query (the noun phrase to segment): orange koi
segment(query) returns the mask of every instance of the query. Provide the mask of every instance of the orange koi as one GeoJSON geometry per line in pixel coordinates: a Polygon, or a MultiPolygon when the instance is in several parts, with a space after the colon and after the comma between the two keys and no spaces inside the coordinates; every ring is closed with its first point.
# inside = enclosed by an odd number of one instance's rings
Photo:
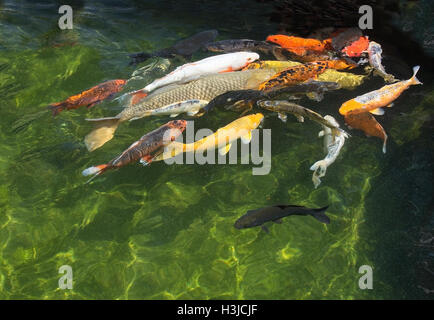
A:
{"type": "Polygon", "coordinates": [[[316,77],[324,72],[328,69],[334,69],[338,70],[345,69],[349,69],[353,68],[357,66],[356,64],[351,64],[344,60],[325,60],[321,61],[316,61],[290,67],[276,74],[271,78],[259,85],[259,90],[267,90],[273,88],[277,88],[290,85],[296,84],[316,77]]]}
{"type": "Polygon", "coordinates": [[[76,95],[74,95],[61,102],[51,104],[48,108],[52,110],[54,116],[64,110],[76,109],[83,106],[87,106],[88,109],[95,105],[110,97],[116,93],[122,90],[127,80],[119,79],[115,80],[110,80],[97,85],[91,88],[76,95]]]}
{"type": "Polygon", "coordinates": [[[368,112],[362,113],[354,113],[352,110],[345,115],[345,121],[348,126],[354,129],[358,129],[363,131],[368,136],[372,136],[377,137],[383,140],[383,153],[386,153],[386,143],[388,137],[383,127],[377,121],[373,115],[368,112]]]}
{"type": "Polygon", "coordinates": [[[353,42],[349,45],[342,49],[341,51],[349,57],[360,57],[360,55],[368,49],[369,43],[368,37],[361,36],[359,39],[353,42]]]}
{"type": "Polygon", "coordinates": [[[331,48],[331,39],[327,39],[322,41],[321,40],[306,38],[282,35],[271,35],[266,38],[266,41],[270,42],[275,43],[288,50],[296,54],[301,56],[306,55],[307,51],[319,52],[323,52],[331,48]]]}
{"type": "Polygon", "coordinates": [[[412,85],[423,84],[415,77],[420,67],[416,65],[413,69],[413,75],[410,79],[387,85],[377,90],[372,91],[347,101],[342,104],[339,110],[340,114],[345,116],[348,112],[352,111],[355,113],[359,113],[370,112],[374,114],[380,115],[384,114],[384,110],[380,108],[385,106],[390,107],[394,104],[391,103],[396,99],[407,89],[412,85]]]}

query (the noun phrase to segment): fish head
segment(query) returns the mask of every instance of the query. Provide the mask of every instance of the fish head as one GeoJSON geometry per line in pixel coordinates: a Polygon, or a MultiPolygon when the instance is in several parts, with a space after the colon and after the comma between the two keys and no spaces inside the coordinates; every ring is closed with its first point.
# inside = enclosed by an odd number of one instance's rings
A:
{"type": "Polygon", "coordinates": [[[264,118],[264,115],[261,113],[257,113],[248,116],[251,123],[251,127],[252,129],[256,128],[260,125],[264,118]]]}
{"type": "Polygon", "coordinates": [[[255,220],[254,217],[247,215],[245,215],[241,217],[234,223],[234,227],[238,229],[241,229],[253,227],[258,225],[255,220]]]}
{"type": "Polygon", "coordinates": [[[267,42],[270,42],[275,43],[281,46],[284,46],[287,41],[288,41],[289,37],[285,35],[269,35],[266,39],[267,42]]]}
{"type": "Polygon", "coordinates": [[[276,106],[279,103],[276,101],[265,100],[261,100],[257,102],[257,104],[258,106],[267,110],[273,111],[273,110],[276,106]]]}
{"type": "Polygon", "coordinates": [[[260,58],[259,54],[258,54],[254,52],[238,52],[233,54],[236,55],[234,60],[232,64],[232,69],[234,70],[238,70],[243,68],[247,66],[260,58]]]}
{"type": "Polygon", "coordinates": [[[351,100],[344,102],[339,109],[339,112],[340,114],[345,116],[348,112],[353,111],[351,112],[356,112],[356,110],[360,110],[363,111],[363,105],[355,100],[356,99],[351,99],[351,100]]]}
{"type": "Polygon", "coordinates": [[[117,88],[120,89],[126,84],[127,80],[121,79],[118,79],[114,80],[114,83],[117,88]]]}
{"type": "Polygon", "coordinates": [[[358,66],[359,65],[350,59],[338,59],[336,60],[331,60],[329,63],[330,67],[337,70],[350,69],[352,69],[358,66]]]}
{"type": "Polygon", "coordinates": [[[182,134],[182,133],[185,129],[187,124],[187,120],[174,120],[167,123],[168,131],[165,132],[163,141],[168,141],[170,142],[176,140],[177,137],[182,134]]]}

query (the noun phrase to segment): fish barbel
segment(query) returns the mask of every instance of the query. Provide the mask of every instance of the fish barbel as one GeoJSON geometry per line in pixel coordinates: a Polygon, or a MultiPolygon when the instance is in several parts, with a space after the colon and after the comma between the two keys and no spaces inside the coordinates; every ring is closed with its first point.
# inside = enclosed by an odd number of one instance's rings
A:
{"type": "Polygon", "coordinates": [[[168,115],[175,116],[183,112],[188,112],[192,115],[196,114],[199,110],[205,106],[214,98],[219,95],[231,90],[252,89],[258,88],[259,84],[272,76],[275,72],[272,70],[246,70],[248,71],[233,72],[207,76],[182,85],[174,85],[158,89],[151,94],[134,105],[128,107],[114,117],[109,118],[91,119],[86,120],[95,122],[97,126],[93,131],[86,136],[85,143],[90,152],[101,146],[112,138],[116,129],[120,123],[129,120],[133,120],[152,115],[168,115]]]}

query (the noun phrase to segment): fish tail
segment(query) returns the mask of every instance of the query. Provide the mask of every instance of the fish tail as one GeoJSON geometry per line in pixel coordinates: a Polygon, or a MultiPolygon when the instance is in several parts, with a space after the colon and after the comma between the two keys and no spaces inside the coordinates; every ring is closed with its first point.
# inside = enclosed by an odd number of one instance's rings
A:
{"type": "Polygon", "coordinates": [[[152,57],[152,55],[148,53],[142,52],[138,53],[132,54],[127,55],[132,59],[130,63],[130,65],[134,65],[144,61],[152,57]]]}
{"type": "Polygon", "coordinates": [[[330,219],[325,213],[329,206],[326,206],[321,208],[315,209],[312,210],[311,214],[314,218],[323,223],[328,224],[330,223],[330,219]]]}
{"type": "Polygon", "coordinates": [[[416,75],[420,68],[420,66],[414,66],[413,69],[413,75],[411,79],[411,84],[415,85],[420,84],[422,85],[423,83],[418,80],[416,76],[416,75]]]}
{"type": "Polygon", "coordinates": [[[95,128],[86,136],[84,141],[86,146],[89,151],[93,151],[100,147],[113,138],[114,133],[116,130],[120,122],[120,119],[116,117],[111,118],[89,119],[85,120],[90,121],[96,122],[95,128]]]}
{"type": "Polygon", "coordinates": [[[59,103],[54,103],[48,106],[47,109],[51,110],[53,117],[57,115],[66,108],[65,103],[61,102],[59,103]]]}
{"type": "Polygon", "coordinates": [[[82,171],[82,175],[85,176],[94,175],[85,183],[88,183],[96,177],[106,171],[109,167],[109,165],[107,164],[103,164],[101,165],[93,166],[86,169],[82,171]]]}

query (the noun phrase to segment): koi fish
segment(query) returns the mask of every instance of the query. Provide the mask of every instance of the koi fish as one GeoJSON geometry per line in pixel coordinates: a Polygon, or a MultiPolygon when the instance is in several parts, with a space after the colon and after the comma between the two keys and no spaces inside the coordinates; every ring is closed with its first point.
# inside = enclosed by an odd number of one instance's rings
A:
{"type": "MultiPolygon", "coordinates": [[[[349,137],[347,133],[343,132],[342,134],[337,135],[333,133],[329,126],[323,125],[323,130],[319,132],[319,137],[324,137],[324,147],[327,152],[327,156],[322,160],[316,162],[311,166],[310,170],[314,171],[312,178],[313,183],[316,189],[321,182],[320,178],[324,177],[326,173],[327,167],[331,165],[335,161],[339,154],[345,142],[345,139],[349,137]]],[[[335,119],[331,115],[326,115],[324,119],[338,127],[340,126],[335,119]]]]}
{"type": "Polygon", "coordinates": [[[155,155],[162,152],[164,147],[175,140],[185,129],[187,122],[184,120],[175,120],[167,123],[141,137],[140,139],[132,144],[119,156],[105,164],[90,167],[81,172],[85,176],[94,175],[89,181],[108,170],[113,169],[117,169],[130,163],[138,161],[149,163],[155,155]]]}
{"type": "Polygon", "coordinates": [[[154,158],[153,161],[159,161],[171,158],[183,152],[193,152],[197,151],[202,152],[209,150],[218,149],[220,155],[224,155],[228,153],[234,141],[241,139],[242,143],[246,144],[250,143],[252,136],[252,130],[256,129],[261,123],[264,117],[260,112],[242,117],[217,130],[215,133],[192,143],[185,144],[177,142],[174,142],[168,145],[163,153],[154,158]]]}
{"type": "Polygon", "coordinates": [[[375,72],[385,79],[386,82],[393,82],[397,81],[393,75],[386,73],[384,66],[382,64],[382,50],[381,45],[373,41],[372,40],[369,44],[368,49],[367,48],[369,58],[368,58],[370,66],[375,70],[375,72]]]}
{"type": "Polygon", "coordinates": [[[336,35],[333,35],[332,40],[332,45],[333,49],[337,51],[341,51],[344,48],[362,37],[363,35],[359,28],[349,28],[347,29],[337,33],[336,35]]]}
{"type": "Polygon", "coordinates": [[[335,121],[329,121],[330,117],[326,118],[322,116],[318,113],[312,110],[290,102],[281,100],[283,101],[258,101],[257,104],[260,107],[270,111],[277,112],[279,117],[283,122],[287,122],[287,113],[293,114],[299,122],[304,122],[304,116],[328,128],[332,131],[335,136],[338,136],[342,134],[347,134],[344,130],[339,128],[339,124],[333,119],[335,121]]]}
{"type": "Polygon", "coordinates": [[[300,65],[293,66],[278,73],[268,80],[263,82],[259,87],[260,90],[268,90],[274,88],[291,85],[301,82],[303,82],[309,79],[314,78],[323,73],[328,69],[339,69],[337,70],[352,68],[356,66],[351,64],[344,60],[328,60],[326,61],[320,61],[312,62],[300,65]]]}
{"type": "Polygon", "coordinates": [[[282,223],[282,218],[293,215],[310,216],[325,224],[330,224],[330,219],[325,213],[329,206],[322,207],[324,208],[313,209],[302,206],[292,205],[274,205],[276,206],[271,206],[254,210],[250,210],[244,215],[237,220],[234,225],[235,228],[240,229],[255,227],[260,226],[265,232],[269,233],[268,228],[264,224],[272,221],[279,224],[282,223]]]}
{"type": "Polygon", "coordinates": [[[415,77],[420,67],[416,65],[413,69],[413,75],[410,79],[387,85],[377,90],[373,91],[367,93],[345,102],[340,106],[339,113],[345,116],[348,112],[352,111],[356,113],[370,112],[374,114],[380,115],[384,114],[384,110],[380,107],[388,106],[386,107],[392,107],[392,102],[400,96],[404,90],[408,89],[412,85],[423,84],[415,77]]]}
{"type": "Polygon", "coordinates": [[[311,81],[306,82],[287,87],[285,87],[268,91],[254,90],[255,89],[231,91],[218,96],[211,101],[209,103],[204,109],[207,112],[215,107],[224,107],[227,109],[233,109],[237,110],[246,105],[253,104],[262,99],[268,100],[286,94],[294,95],[301,94],[313,94],[318,97],[322,97],[324,92],[332,90],[336,90],[340,88],[340,84],[333,82],[311,81]]]}
{"type": "Polygon", "coordinates": [[[181,113],[186,112],[190,115],[195,115],[215,97],[228,91],[244,89],[257,89],[260,83],[272,76],[275,72],[271,70],[250,70],[246,71],[234,72],[206,76],[182,85],[175,84],[155,90],[149,95],[136,104],[126,108],[115,117],[95,119],[85,119],[96,123],[96,128],[85,137],[85,144],[90,152],[101,146],[112,138],[119,124],[128,120],[133,120],[152,115],[169,115],[173,117],[181,113]]]}
{"type": "Polygon", "coordinates": [[[226,53],[244,51],[249,51],[266,54],[270,54],[275,47],[278,47],[275,45],[273,45],[264,41],[259,41],[247,39],[232,39],[228,40],[223,40],[215,42],[209,43],[204,47],[209,51],[214,52],[222,52],[226,53]]]}
{"type": "Polygon", "coordinates": [[[185,83],[197,79],[202,76],[219,73],[229,72],[239,70],[245,67],[252,62],[259,59],[259,54],[252,52],[234,52],[236,53],[231,53],[214,56],[180,66],[166,76],[156,80],[142,89],[143,92],[150,92],[157,88],[175,83],[185,83]]]}
{"type": "Polygon", "coordinates": [[[349,57],[360,57],[362,53],[367,51],[369,44],[369,42],[368,37],[361,36],[359,39],[353,42],[349,45],[342,49],[341,52],[348,56],[349,57]]]}
{"type": "Polygon", "coordinates": [[[136,64],[146,60],[151,57],[157,56],[169,58],[178,55],[188,58],[194,53],[204,46],[208,43],[214,40],[218,35],[218,30],[208,30],[196,34],[188,38],[181,40],[171,47],[149,53],[142,52],[128,55],[132,60],[130,64],[136,64]]]}
{"type": "Polygon", "coordinates": [[[323,52],[331,48],[331,39],[327,39],[322,41],[321,40],[305,38],[291,36],[281,35],[271,35],[266,38],[266,41],[278,44],[283,48],[287,49],[292,52],[296,54],[301,56],[306,55],[307,51],[319,52],[323,52]]]}
{"type": "MultiPolygon", "coordinates": [[[[338,84],[342,88],[348,89],[352,89],[362,84],[367,75],[359,75],[351,73],[346,72],[338,71],[334,69],[327,69],[325,72],[317,75],[317,80],[323,82],[334,82],[338,84]]],[[[250,64],[241,70],[262,69],[273,69],[276,73],[292,67],[301,65],[301,63],[292,61],[264,61],[256,61],[250,64]]]]}
{"type": "Polygon", "coordinates": [[[367,112],[363,113],[354,113],[352,110],[345,115],[345,122],[350,128],[362,130],[367,136],[374,136],[379,138],[383,140],[383,145],[382,149],[383,153],[386,153],[386,143],[388,137],[384,129],[371,113],[367,112]]]}
{"type": "Polygon", "coordinates": [[[116,80],[110,80],[97,85],[87,90],[80,93],[81,94],[74,95],[61,102],[51,104],[47,107],[52,110],[53,116],[55,116],[64,110],[76,109],[83,106],[87,106],[88,109],[99,103],[103,101],[112,97],[116,93],[122,90],[127,80],[118,79],[116,80]]]}

